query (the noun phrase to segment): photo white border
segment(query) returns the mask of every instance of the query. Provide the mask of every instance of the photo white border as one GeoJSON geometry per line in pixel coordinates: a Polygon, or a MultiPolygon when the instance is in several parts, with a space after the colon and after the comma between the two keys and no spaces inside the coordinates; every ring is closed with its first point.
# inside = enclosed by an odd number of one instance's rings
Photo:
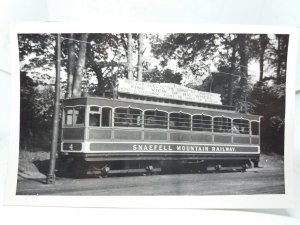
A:
{"type": "Polygon", "coordinates": [[[225,208],[291,208],[294,204],[293,175],[294,123],[295,91],[295,80],[297,57],[297,49],[299,30],[293,27],[253,26],[221,25],[174,24],[128,23],[124,24],[120,23],[66,23],[44,22],[38,22],[36,23],[19,23],[11,25],[11,45],[12,51],[11,58],[12,62],[11,95],[11,117],[10,146],[8,170],[4,201],[5,205],[58,206],[87,207],[148,208],[225,208]],[[20,93],[19,58],[17,34],[22,33],[124,33],[142,33],[256,33],[279,34],[290,34],[288,53],[286,89],[285,132],[284,167],[285,190],[285,194],[237,195],[191,196],[32,196],[16,195],[19,151],[20,93]]]}

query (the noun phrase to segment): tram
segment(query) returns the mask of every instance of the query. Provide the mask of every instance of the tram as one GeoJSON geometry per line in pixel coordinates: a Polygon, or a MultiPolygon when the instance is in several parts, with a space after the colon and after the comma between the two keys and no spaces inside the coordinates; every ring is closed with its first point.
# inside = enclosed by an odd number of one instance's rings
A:
{"type": "Polygon", "coordinates": [[[87,173],[89,167],[97,165],[103,174],[108,173],[110,169],[115,168],[119,169],[137,166],[149,171],[155,168],[160,168],[164,173],[182,167],[192,168],[198,171],[206,171],[207,167],[211,166],[218,170],[222,167],[231,166],[237,166],[244,170],[251,161],[253,166],[258,166],[260,151],[260,116],[236,112],[234,107],[222,105],[219,94],[201,92],[174,84],[161,84],[132,81],[120,79],[117,94],[112,97],[86,97],[65,99],[62,103],[63,112],[60,154],[63,158],[72,160],[76,176],[81,176],[87,173]]]}

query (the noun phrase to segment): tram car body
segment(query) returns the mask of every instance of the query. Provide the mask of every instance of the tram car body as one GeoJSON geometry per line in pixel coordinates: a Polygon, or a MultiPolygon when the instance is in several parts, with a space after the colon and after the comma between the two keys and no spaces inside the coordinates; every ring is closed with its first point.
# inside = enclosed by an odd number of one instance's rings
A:
{"type": "Polygon", "coordinates": [[[194,102],[124,93],[120,93],[117,99],[101,97],[88,97],[65,99],[62,103],[63,109],[61,143],[61,156],[72,159],[81,173],[86,173],[86,168],[92,164],[98,164],[100,168],[105,169],[114,165],[127,165],[138,162],[146,168],[157,167],[167,168],[171,165],[189,165],[200,170],[205,170],[209,166],[214,166],[217,170],[222,166],[240,166],[245,169],[247,163],[252,161],[254,165],[258,165],[260,153],[260,116],[242,113],[237,113],[233,107],[216,104],[194,102]]]}

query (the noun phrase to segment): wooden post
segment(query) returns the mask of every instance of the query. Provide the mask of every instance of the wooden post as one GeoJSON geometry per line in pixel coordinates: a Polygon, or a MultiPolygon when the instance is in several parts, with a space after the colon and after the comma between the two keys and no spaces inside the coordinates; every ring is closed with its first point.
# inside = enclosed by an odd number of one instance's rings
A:
{"type": "Polygon", "coordinates": [[[55,173],[56,155],[57,151],[58,133],[59,123],[60,93],[60,79],[61,59],[61,35],[57,33],[57,39],[56,48],[57,46],[56,53],[57,55],[56,72],[55,95],[54,112],[53,121],[53,125],[52,140],[50,158],[49,172],[47,176],[47,184],[50,184],[55,183],[55,173]]]}

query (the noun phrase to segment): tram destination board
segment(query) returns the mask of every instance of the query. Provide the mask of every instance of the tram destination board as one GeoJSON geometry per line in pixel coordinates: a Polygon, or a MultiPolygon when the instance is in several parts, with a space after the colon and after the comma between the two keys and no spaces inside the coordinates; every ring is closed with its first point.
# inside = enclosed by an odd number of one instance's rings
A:
{"type": "Polygon", "coordinates": [[[198,102],[210,104],[222,105],[221,98],[220,94],[199,91],[176,84],[168,83],[159,83],[141,82],[132,80],[122,79],[118,79],[118,92],[138,95],[149,96],[167,99],[172,99],[186,101],[194,102],[198,102]]]}

